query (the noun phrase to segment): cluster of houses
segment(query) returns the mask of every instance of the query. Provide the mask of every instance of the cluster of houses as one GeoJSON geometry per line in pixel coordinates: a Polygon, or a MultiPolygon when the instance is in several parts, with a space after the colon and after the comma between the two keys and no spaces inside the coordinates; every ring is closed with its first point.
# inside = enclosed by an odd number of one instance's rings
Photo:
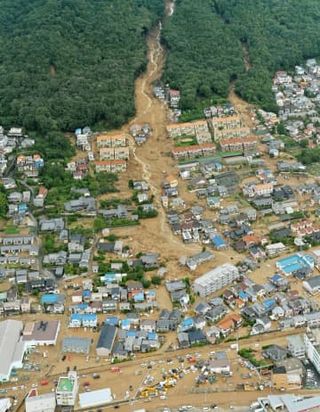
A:
{"type": "Polygon", "coordinates": [[[11,127],[6,133],[2,126],[0,126],[0,176],[3,176],[7,168],[8,164],[8,155],[18,148],[24,149],[28,149],[34,145],[35,141],[24,134],[23,129],[18,127],[11,127]]]}
{"type": "Polygon", "coordinates": [[[222,117],[231,116],[235,114],[236,114],[236,110],[234,106],[230,103],[225,103],[225,104],[208,107],[204,109],[204,114],[206,118],[217,117],[222,117]]]}
{"type": "Polygon", "coordinates": [[[91,143],[92,132],[90,128],[88,127],[84,127],[83,129],[79,128],[78,127],[75,131],[76,142],[76,146],[81,150],[88,152],[88,154],[93,151],[92,150],[91,143]]]}
{"type": "Polygon", "coordinates": [[[89,168],[89,160],[91,159],[82,158],[81,159],[77,159],[68,163],[67,162],[66,170],[70,172],[75,180],[81,180],[88,174],[89,168]]]}
{"type": "Polygon", "coordinates": [[[305,139],[314,139],[318,144],[319,134],[319,126],[318,128],[319,118],[318,112],[320,101],[320,90],[319,86],[320,70],[320,66],[315,59],[309,59],[304,66],[296,66],[293,74],[289,74],[284,71],[278,71],[275,75],[273,81],[273,91],[275,95],[276,102],[279,109],[279,119],[283,121],[287,132],[292,138],[298,141],[305,139]]]}
{"type": "Polygon", "coordinates": [[[141,145],[146,142],[151,135],[152,131],[150,126],[149,124],[137,125],[139,124],[135,124],[130,127],[130,133],[131,135],[134,139],[137,145],[141,145]]]}
{"type": "Polygon", "coordinates": [[[179,107],[180,103],[181,95],[180,91],[176,89],[172,89],[169,85],[164,86],[161,82],[158,82],[154,85],[153,90],[154,96],[167,104],[169,108],[169,119],[174,122],[178,121],[181,115],[181,111],[179,107]]]}
{"type": "Polygon", "coordinates": [[[36,153],[32,155],[18,155],[16,159],[16,165],[18,172],[22,173],[25,177],[32,177],[30,178],[38,177],[39,173],[39,172],[44,166],[44,160],[41,156],[41,155],[36,153]]]}

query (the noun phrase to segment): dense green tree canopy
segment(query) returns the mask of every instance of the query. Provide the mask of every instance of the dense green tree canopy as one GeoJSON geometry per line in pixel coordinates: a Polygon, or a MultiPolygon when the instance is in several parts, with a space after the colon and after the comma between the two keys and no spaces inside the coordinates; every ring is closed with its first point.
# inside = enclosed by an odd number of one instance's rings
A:
{"type": "Polygon", "coordinates": [[[236,80],[236,91],[248,101],[262,105],[266,109],[275,109],[271,88],[271,80],[275,70],[283,68],[288,69],[299,63],[303,63],[304,59],[320,55],[320,38],[319,34],[320,4],[319,0],[229,0],[177,0],[175,13],[167,22],[164,32],[164,40],[169,50],[164,79],[182,90],[182,104],[185,109],[193,108],[199,99],[217,94],[226,97],[231,80],[236,80]]]}
{"type": "Polygon", "coordinates": [[[2,0],[0,11],[0,123],[6,125],[19,124],[30,130],[35,130],[44,133],[50,130],[71,130],[77,127],[99,124],[109,127],[117,127],[134,114],[134,79],[144,69],[146,61],[146,49],[145,34],[162,13],[163,0],[2,0]]]}

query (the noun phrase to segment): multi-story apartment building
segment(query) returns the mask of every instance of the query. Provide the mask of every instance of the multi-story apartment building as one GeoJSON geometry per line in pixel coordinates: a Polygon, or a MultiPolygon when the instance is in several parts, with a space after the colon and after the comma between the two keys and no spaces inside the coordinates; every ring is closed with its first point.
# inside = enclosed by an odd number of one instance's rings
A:
{"type": "Polygon", "coordinates": [[[193,287],[195,293],[197,293],[203,297],[208,295],[228,285],[232,282],[239,277],[239,272],[237,267],[231,264],[227,263],[216,268],[211,270],[195,280],[193,287]]]}
{"type": "Polygon", "coordinates": [[[56,388],[56,400],[58,406],[74,406],[76,402],[77,395],[79,387],[77,373],[76,371],[69,371],[68,376],[59,378],[57,387],[56,388]]]}
{"type": "Polygon", "coordinates": [[[185,135],[190,136],[196,137],[198,144],[206,143],[210,143],[212,141],[211,136],[208,125],[206,120],[200,120],[195,122],[181,123],[173,124],[167,126],[167,131],[170,138],[177,138],[185,135]]]}
{"type": "Polygon", "coordinates": [[[223,151],[249,151],[254,150],[257,148],[257,144],[258,142],[256,137],[252,136],[248,136],[246,137],[241,138],[237,138],[221,139],[219,143],[223,151]]]}
{"type": "Polygon", "coordinates": [[[125,172],[127,168],[127,164],[125,160],[118,160],[114,159],[116,160],[95,161],[96,172],[107,172],[114,173],[125,172]]]}
{"type": "Polygon", "coordinates": [[[207,144],[195,145],[181,147],[177,147],[172,150],[172,154],[175,160],[179,159],[190,158],[191,158],[207,156],[213,154],[214,154],[216,149],[214,144],[210,143],[205,143],[207,144]]]}
{"type": "Polygon", "coordinates": [[[114,159],[118,160],[122,159],[123,160],[128,160],[129,158],[129,147],[117,147],[113,148],[105,147],[100,149],[100,160],[114,160],[114,159]]]}
{"type": "Polygon", "coordinates": [[[312,342],[310,338],[305,334],[304,337],[305,348],[306,354],[308,358],[315,368],[320,375],[320,352],[319,337],[319,333],[317,333],[314,342],[312,342]]]}
{"type": "Polygon", "coordinates": [[[125,134],[113,133],[114,134],[109,133],[111,134],[106,134],[97,136],[97,146],[98,148],[107,147],[125,147],[127,144],[127,138],[125,134]]]}
{"type": "Polygon", "coordinates": [[[304,341],[301,335],[291,335],[293,336],[287,336],[288,350],[292,356],[300,359],[304,359],[305,357],[306,352],[305,345],[304,341]]]}

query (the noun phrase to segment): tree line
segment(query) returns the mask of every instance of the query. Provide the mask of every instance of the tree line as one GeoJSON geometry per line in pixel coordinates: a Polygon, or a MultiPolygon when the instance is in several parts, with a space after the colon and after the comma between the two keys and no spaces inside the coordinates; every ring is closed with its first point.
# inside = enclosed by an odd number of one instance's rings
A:
{"type": "Polygon", "coordinates": [[[118,127],[134,114],[134,80],[146,67],[146,48],[145,35],[162,13],[163,7],[163,0],[94,0],[2,0],[0,11],[0,53],[1,57],[0,70],[0,122],[5,126],[20,125],[43,134],[53,130],[68,131],[87,125],[105,128],[118,127]]]}
{"type": "Polygon", "coordinates": [[[296,64],[303,63],[306,58],[319,56],[320,52],[320,39],[318,32],[320,13],[320,4],[318,0],[307,0],[303,2],[295,0],[196,0],[177,0],[175,13],[166,23],[163,34],[165,44],[169,50],[163,80],[182,90],[182,108],[189,110],[196,106],[201,100],[216,96],[226,97],[230,86],[230,82],[234,81],[237,93],[249,102],[257,104],[268,110],[276,110],[272,89],[272,77],[277,69],[290,69],[296,64]]]}

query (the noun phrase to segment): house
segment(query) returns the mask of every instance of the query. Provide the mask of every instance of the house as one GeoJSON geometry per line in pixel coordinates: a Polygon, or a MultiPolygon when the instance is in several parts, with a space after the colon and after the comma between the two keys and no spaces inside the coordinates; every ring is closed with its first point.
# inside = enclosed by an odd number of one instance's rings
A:
{"type": "Polygon", "coordinates": [[[276,243],[270,244],[265,247],[266,252],[267,256],[271,258],[279,255],[287,250],[287,248],[282,242],[278,242],[276,243]]]}
{"type": "Polygon", "coordinates": [[[206,336],[203,331],[199,330],[192,330],[188,332],[188,338],[190,346],[191,346],[208,343],[207,342],[207,340],[206,336]]]}
{"type": "Polygon", "coordinates": [[[263,349],[262,353],[264,357],[273,361],[274,362],[282,361],[282,360],[286,359],[288,355],[288,351],[282,347],[278,345],[274,344],[272,344],[263,349]]]}
{"type": "Polygon", "coordinates": [[[242,322],[242,320],[241,316],[235,313],[231,313],[219,322],[218,322],[217,326],[223,336],[225,336],[229,335],[232,331],[241,326],[242,322]]]}
{"type": "Polygon", "coordinates": [[[319,275],[307,279],[304,281],[303,282],[303,286],[311,295],[315,295],[319,293],[320,291],[320,277],[319,275]]]}
{"type": "Polygon", "coordinates": [[[198,266],[205,262],[208,262],[214,258],[214,254],[209,251],[205,250],[204,252],[197,253],[197,254],[190,257],[186,260],[186,266],[191,270],[195,270],[198,266]]]}
{"type": "Polygon", "coordinates": [[[82,327],[87,327],[92,328],[97,326],[97,315],[95,314],[91,314],[73,313],[75,314],[71,314],[69,322],[69,327],[75,328],[82,327]]]}
{"type": "Polygon", "coordinates": [[[64,205],[65,211],[68,212],[72,213],[79,212],[91,214],[96,212],[96,202],[95,198],[91,197],[85,197],[83,196],[77,199],[68,201],[64,205]]]}
{"type": "Polygon", "coordinates": [[[157,332],[162,332],[160,333],[176,330],[177,327],[180,322],[181,318],[181,314],[179,310],[175,310],[171,311],[171,312],[165,309],[163,309],[160,314],[156,324],[156,328],[157,332]]]}
{"type": "Polygon", "coordinates": [[[148,319],[144,319],[146,320],[141,320],[140,325],[140,329],[141,331],[150,332],[155,332],[156,328],[156,321],[154,320],[148,319]]]}
{"type": "Polygon", "coordinates": [[[126,285],[127,286],[128,298],[129,299],[133,298],[136,295],[144,292],[144,289],[142,283],[138,281],[133,281],[129,280],[126,285]]]}
{"type": "Polygon", "coordinates": [[[231,372],[231,364],[229,360],[226,352],[220,351],[218,351],[214,353],[213,359],[209,360],[207,364],[207,369],[211,372],[209,373],[222,374],[230,374],[231,372]]]}

